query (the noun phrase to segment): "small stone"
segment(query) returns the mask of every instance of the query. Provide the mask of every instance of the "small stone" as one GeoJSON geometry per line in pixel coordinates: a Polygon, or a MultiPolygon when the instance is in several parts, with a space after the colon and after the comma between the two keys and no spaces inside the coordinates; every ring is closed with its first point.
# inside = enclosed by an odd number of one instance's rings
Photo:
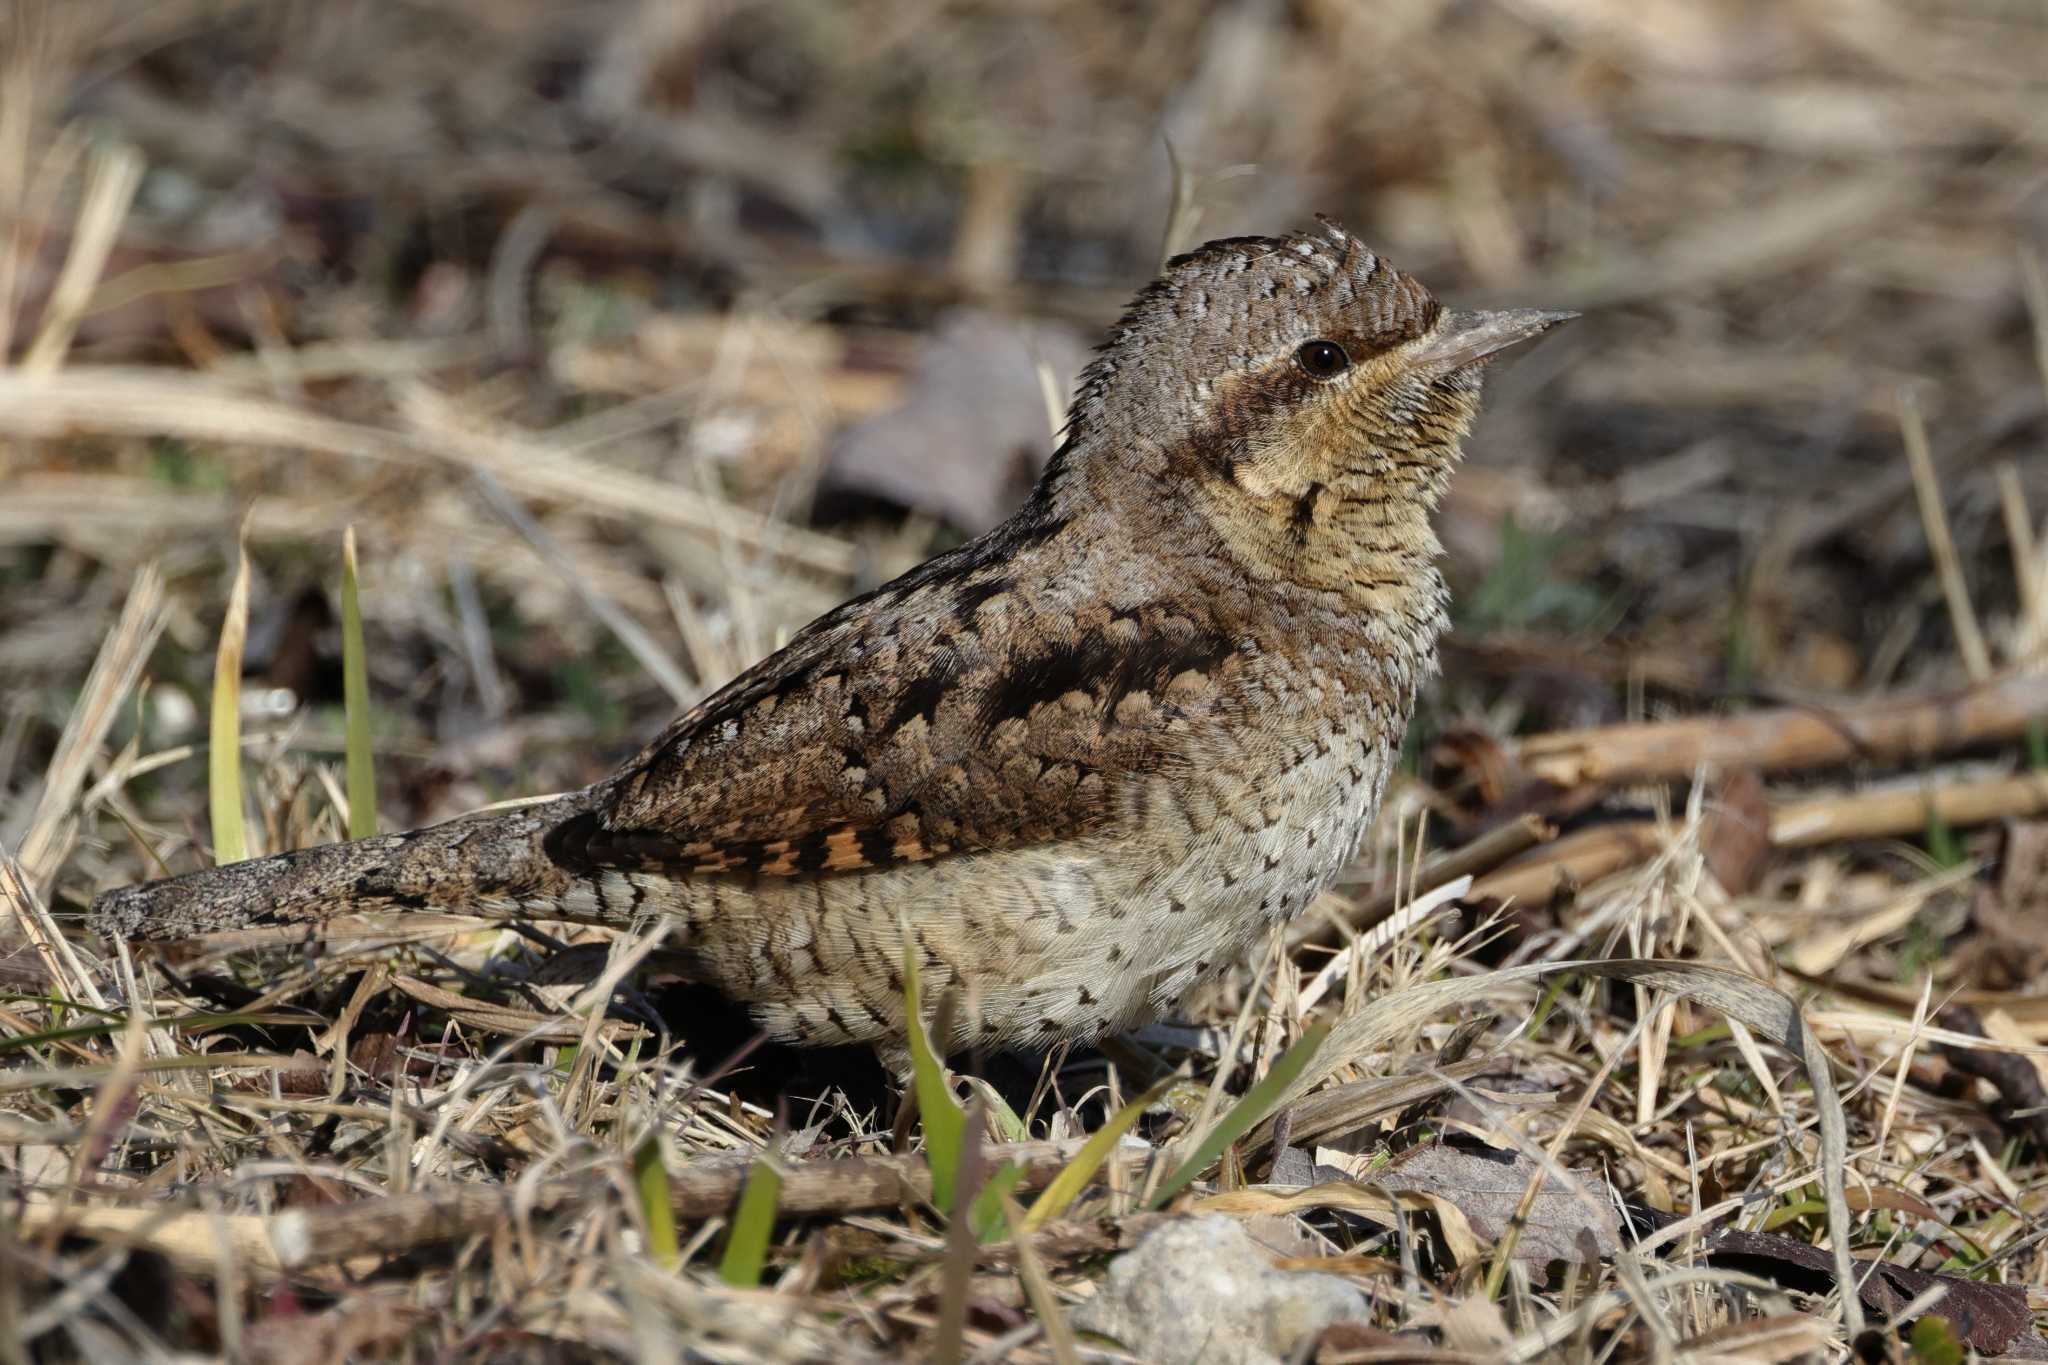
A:
{"type": "Polygon", "coordinates": [[[1075,1312],[1074,1326],[1113,1339],[1145,1361],[1201,1361],[1205,1365],[1280,1365],[1334,1322],[1367,1319],[1370,1308],[1363,1292],[1341,1278],[1323,1273],[1282,1271],[1273,1267],[1271,1254],[1232,1217],[1211,1215],[1177,1219],[1152,1230],[1130,1251],[1115,1259],[1095,1297],[1075,1312]]]}

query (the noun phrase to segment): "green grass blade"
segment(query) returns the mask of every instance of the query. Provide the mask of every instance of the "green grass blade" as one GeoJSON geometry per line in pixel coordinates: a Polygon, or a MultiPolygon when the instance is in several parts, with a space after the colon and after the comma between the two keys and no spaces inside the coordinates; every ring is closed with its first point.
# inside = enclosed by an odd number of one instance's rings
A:
{"type": "Polygon", "coordinates": [[[369,838],[377,833],[376,790],[371,743],[366,651],[358,587],[358,559],[353,525],[344,530],[341,606],[348,832],[351,839],[369,838]]]}
{"type": "Polygon", "coordinates": [[[212,841],[217,865],[244,861],[249,855],[244,819],[240,763],[240,702],[242,665],[247,629],[250,570],[245,546],[240,546],[238,564],[217,649],[209,735],[209,799],[212,841]]]}
{"type": "Polygon", "coordinates": [[[990,1175],[973,1201],[969,1216],[977,1245],[988,1242],[1004,1230],[1004,1204],[1026,1173],[1020,1164],[1006,1161],[990,1175]]]}
{"type": "Polygon", "coordinates": [[[69,1000],[56,993],[37,994],[12,991],[0,991],[0,1003],[48,1007],[54,1012],[73,1010],[83,1013],[95,1015],[124,1024],[127,1016],[124,1011],[69,1000]]]}
{"type": "Polygon", "coordinates": [[[936,1206],[949,1215],[953,1212],[957,1173],[965,1127],[965,1114],[947,1083],[944,1068],[925,1029],[921,1007],[921,992],[914,939],[905,929],[903,974],[908,1040],[912,1058],[913,1076],[936,1206]]]}
{"type": "Polygon", "coordinates": [[[1168,1076],[1139,1096],[1126,1103],[1104,1126],[1091,1136],[1081,1149],[1039,1194],[1025,1214],[1022,1226],[1027,1231],[1034,1230],[1050,1219],[1060,1216],[1081,1193],[1124,1136],[1151,1107],[1160,1101],[1179,1080],[1180,1076],[1168,1076]]]}
{"type": "Polygon", "coordinates": [[[1912,1360],[1917,1365],[1962,1365],[1970,1356],[1956,1336],[1954,1325],[1946,1318],[1937,1314],[1927,1314],[1914,1322],[1909,1339],[1912,1360]]]}
{"type": "Polygon", "coordinates": [[[980,1077],[968,1076],[962,1078],[970,1089],[983,1103],[993,1135],[1001,1142],[1021,1142],[1029,1140],[1029,1128],[1025,1122],[992,1085],[980,1077]]]}
{"type": "Polygon", "coordinates": [[[1303,1072],[1328,1035],[1328,1025],[1315,1025],[1305,1031],[1300,1039],[1273,1064],[1266,1077],[1247,1092],[1200,1141],[1192,1155],[1163,1182],[1147,1202],[1147,1209],[1158,1209],[1201,1174],[1230,1145],[1261,1121],[1299,1074],[1303,1072]]]}
{"type": "Polygon", "coordinates": [[[1939,868],[1948,869],[1960,866],[1965,860],[1964,852],[1952,826],[1941,814],[1932,790],[1927,794],[1925,817],[1926,826],[1925,841],[1930,857],[1939,868]]]}
{"type": "Polygon", "coordinates": [[[635,1185],[648,1235],[647,1252],[651,1259],[664,1270],[674,1270],[681,1262],[669,1180],[666,1171],[659,1133],[650,1133],[635,1150],[633,1158],[635,1185]]]}
{"type": "Polygon", "coordinates": [[[721,1280],[732,1287],[747,1289],[759,1287],[772,1233],[782,1177],[772,1158],[765,1153],[751,1168],[735,1214],[720,1267],[721,1280]]]}
{"type": "Polygon", "coordinates": [[[971,1104],[965,1124],[955,1185],[962,1208],[949,1220],[939,1270],[939,1292],[935,1327],[930,1338],[926,1357],[934,1365],[959,1365],[965,1358],[965,1332],[979,1242],[974,1219],[969,1215],[985,1169],[982,1139],[986,1126],[980,1102],[971,1104]]]}

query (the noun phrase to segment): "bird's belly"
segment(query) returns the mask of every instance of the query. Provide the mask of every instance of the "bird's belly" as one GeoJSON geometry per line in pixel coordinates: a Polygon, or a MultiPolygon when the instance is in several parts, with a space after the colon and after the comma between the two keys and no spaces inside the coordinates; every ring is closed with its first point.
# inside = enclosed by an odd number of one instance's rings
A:
{"type": "Polygon", "coordinates": [[[1156,914],[1145,931],[1152,965],[1148,986],[1151,1013],[1165,1012],[1198,983],[1244,957],[1273,926],[1298,916],[1344,870],[1377,809],[1394,753],[1386,745],[1361,744],[1345,735],[1323,753],[1260,776],[1248,789],[1249,800],[1232,804],[1232,814],[1189,841],[1183,861],[1166,874],[1165,914],[1156,914]]]}
{"type": "Polygon", "coordinates": [[[689,947],[704,981],[747,1005],[768,1032],[781,1040],[808,1043],[895,1042],[904,1035],[905,961],[915,961],[928,1022],[946,994],[956,995],[954,1034],[945,1045],[1033,1046],[1118,1031],[1136,1022],[1147,996],[1140,967],[1144,919],[1128,891],[1128,874],[1091,841],[1050,848],[958,855],[934,862],[810,882],[755,883],[741,913],[717,914],[692,906],[689,947]]]}
{"type": "Polygon", "coordinates": [[[691,944],[707,981],[746,1003],[772,1036],[806,1043],[891,1042],[902,1038],[905,949],[917,962],[928,1017],[948,991],[959,995],[953,1046],[1039,1047],[1127,1030],[1172,1007],[1193,985],[1238,959],[1274,924],[1298,914],[1347,862],[1378,801],[1391,755],[1344,736],[1327,751],[1247,776],[1221,768],[1197,781],[1162,782],[1139,800],[1143,822],[1053,847],[979,853],[820,880],[754,884],[749,895],[716,907],[702,902],[707,887],[690,888],[691,944]]]}

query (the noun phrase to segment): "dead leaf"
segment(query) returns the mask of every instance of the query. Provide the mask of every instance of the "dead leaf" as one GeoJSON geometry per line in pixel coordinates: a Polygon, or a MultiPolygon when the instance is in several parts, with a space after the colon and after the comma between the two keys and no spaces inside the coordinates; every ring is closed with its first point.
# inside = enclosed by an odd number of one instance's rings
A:
{"type": "Polygon", "coordinates": [[[1447,789],[1467,786],[1470,790],[1460,794],[1464,803],[1479,811],[1490,811],[1504,799],[1509,789],[1521,781],[1521,773],[1510,748],[1491,732],[1472,726],[1452,726],[1442,732],[1430,750],[1430,765],[1448,772],[1442,785],[1447,789]]]}
{"type": "MultiPolygon", "coordinates": [[[[1484,1257],[1504,1239],[1538,1167],[1532,1159],[1514,1151],[1447,1142],[1422,1145],[1378,1168],[1359,1168],[1357,1157],[1344,1160],[1358,1174],[1288,1193],[1254,1189],[1218,1196],[1196,1206],[1202,1211],[1247,1215],[1297,1212],[1312,1208],[1338,1208],[1370,1216],[1391,1217],[1394,1196],[1411,1211],[1422,1201],[1440,1217],[1449,1249],[1462,1265],[1484,1257]]],[[[1581,1258],[1580,1237],[1590,1231],[1599,1254],[1612,1255],[1621,1241],[1606,1198],[1590,1185],[1544,1176],[1514,1243],[1514,1258],[1539,1265],[1581,1258]]]]}
{"type": "Polygon", "coordinates": [[[979,533],[1007,516],[1028,492],[1053,445],[1052,417],[1038,371],[1041,364],[1050,369],[1053,389],[1064,396],[1086,361],[1086,348],[1070,331],[1054,326],[962,310],[945,317],[921,349],[901,406],[849,426],[835,443],[827,469],[828,483],[938,516],[968,532],[979,533]]]}
{"type": "Polygon", "coordinates": [[[1702,852],[1710,873],[1730,896],[1741,896],[1755,890],[1771,858],[1770,812],[1761,781],[1754,770],[1744,769],[1729,774],[1715,795],[1702,827],[1702,852]]]}
{"type": "MultiPolygon", "coordinates": [[[[1936,1309],[1950,1320],[1961,1340],[1981,1352],[1995,1355],[2024,1344],[2023,1335],[2032,1335],[2033,1321],[2023,1286],[1994,1284],[1862,1258],[1852,1258],[1860,1299],[1867,1308],[1892,1320],[1918,1296],[1937,1286],[1947,1291],[1936,1309]]],[[[1839,1284],[1834,1253],[1785,1236],[1722,1226],[1702,1236],[1698,1245],[1714,1266],[1745,1271],[1795,1290],[1822,1295],[1839,1284]]],[[[1631,1203],[1630,1221],[1656,1229],[1676,1221],[1678,1216],[1631,1203]]]]}
{"type": "MultiPolygon", "coordinates": [[[[1497,1244],[1506,1236],[1527,1189],[1540,1172],[1536,1162],[1521,1152],[1445,1142],[1416,1147],[1376,1173],[1375,1181],[1394,1191],[1433,1195],[1457,1206],[1484,1243],[1497,1244]]],[[[1590,1232],[1601,1255],[1612,1255],[1621,1241],[1608,1199],[1591,1185],[1545,1173],[1514,1244],[1514,1258],[1538,1264],[1581,1259],[1580,1234],[1590,1232]]]]}
{"type": "MultiPolygon", "coordinates": [[[[1992,1111],[2002,1126],[2032,1138],[2036,1144],[2048,1150],[2048,1090],[2032,1057],[1941,1042],[1935,1045],[1941,1055],[1956,1071],[1988,1081],[2000,1096],[1992,1111]]],[[[1991,1039],[1993,1032],[1973,1009],[1964,1005],[1954,1005],[1940,1012],[1936,1021],[1947,1029],[1991,1039]]],[[[2007,1036],[1999,1041],[2027,1043],[2025,1036],[2007,1017],[2004,1021],[2007,1036]]]]}

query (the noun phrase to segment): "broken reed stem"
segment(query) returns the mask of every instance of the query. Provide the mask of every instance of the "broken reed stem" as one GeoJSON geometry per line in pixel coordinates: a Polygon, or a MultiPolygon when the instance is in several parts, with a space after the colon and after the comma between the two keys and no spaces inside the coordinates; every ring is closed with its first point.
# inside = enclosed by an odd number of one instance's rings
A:
{"type": "Polygon", "coordinates": [[[1637,723],[1535,735],[1520,742],[1516,757],[1524,776],[1570,787],[1588,783],[1621,784],[1689,779],[1703,764],[1722,771],[1746,767],[1768,772],[1796,771],[1857,762],[1921,761],[1959,748],[2014,739],[2024,734],[2029,723],[2048,714],[2048,676],[2008,673],[1982,685],[1932,697],[1888,698],[1839,708],[1789,707],[1661,723],[1637,723]]]}
{"type": "Polygon", "coordinates": [[[2015,639],[2022,655],[2048,638],[2048,620],[2043,617],[2042,585],[2037,574],[2037,554],[2030,513],[2015,461],[2005,460],[1996,470],[2002,514],[2007,535],[2019,602],[2020,626],[2015,639]]]}
{"type": "Polygon", "coordinates": [[[216,865],[240,862],[249,856],[242,798],[240,740],[241,673],[247,632],[251,572],[247,553],[245,520],[242,536],[238,538],[238,566],[231,588],[216,654],[209,733],[208,788],[212,840],[216,865]]]}
{"type": "Polygon", "coordinates": [[[488,470],[522,497],[552,500],[589,512],[730,535],[748,549],[843,581],[856,571],[858,555],[851,543],[552,447],[543,433],[515,432],[501,426],[486,434],[432,419],[449,409],[417,384],[399,393],[399,417],[412,429],[396,430],[333,418],[304,407],[250,394],[210,376],[97,366],[74,366],[38,377],[0,369],[0,434],[23,438],[71,438],[81,434],[166,436],[231,447],[279,446],[321,454],[411,464],[423,459],[460,470],[488,470]]]}
{"type": "Polygon", "coordinates": [[[2044,266],[2039,252],[2030,245],[2022,245],[2019,252],[2023,295],[2028,305],[2036,361],[2044,391],[2048,394],[2048,271],[2044,266]]]}
{"type": "Polygon", "coordinates": [[[1925,829],[1930,813],[1951,825],[1973,825],[2006,818],[2025,818],[2048,813],[2048,775],[2024,774],[2003,778],[1845,796],[1818,797],[1774,805],[1771,815],[1771,841],[1776,848],[1808,847],[1855,839],[1908,835],[1925,829]]]}
{"type": "Polygon", "coordinates": [[[90,160],[85,190],[67,255],[46,307],[43,325],[21,361],[22,372],[34,375],[48,374],[62,365],[78,326],[92,302],[104,268],[140,184],[144,167],[140,154],[124,144],[108,144],[95,148],[90,160]]]}
{"type": "Polygon", "coordinates": [[[163,1206],[129,1207],[29,1204],[15,1211],[22,1234],[62,1234],[89,1237],[154,1251],[187,1273],[211,1279],[220,1275],[223,1257],[233,1257],[245,1269],[272,1276],[282,1270],[265,1227],[274,1221],[257,1215],[180,1210],[163,1206]]]}
{"type": "MultiPolygon", "coordinates": [[[[1930,813],[1952,826],[1964,826],[2048,814],[2048,775],[2022,774],[2009,777],[1857,794],[1833,795],[1776,803],[1770,811],[1770,842],[1776,848],[1806,848],[1859,839],[1905,837],[1925,831],[1930,813]]],[[[1561,886],[1582,887],[1647,861],[1663,846],[1658,821],[1640,820],[1598,825],[1561,838],[1532,858],[1476,880],[1467,897],[1522,902],[1547,900],[1561,886]]]]}
{"type": "Polygon", "coordinates": [[[1910,389],[1902,387],[1896,393],[1897,412],[1923,524],[1966,671],[1973,682],[1983,683],[1991,674],[1991,661],[1968,592],[1959,557],[1950,532],[1925,428],[1916,399],[1910,389]]]}
{"type": "Polygon", "coordinates": [[[45,774],[44,786],[16,854],[29,884],[45,890],[68,851],[68,837],[62,835],[91,765],[98,756],[125,700],[132,692],[165,625],[164,579],[154,560],[137,570],[116,622],[103,641],[76,704],[72,708],[45,774]]]}
{"type": "MultiPolygon", "coordinates": [[[[1536,846],[1556,838],[1556,828],[1536,814],[1528,813],[1496,828],[1458,848],[1442,852],[1425,861],[1415,873],[1410,886],[1403,879],[1358,904],[1355,911],[1345,916],[1345,922],[1354,930],[1366,929],[1392,913],[1400,903],[1418,898],[1464,876],[1480,877],[1536,846]]],[[[1292,947],[1308,943],[1333,943],[1342,935],[1328,919],[1312,922],[1305,918],[1296,928],[1292,947]]]]}
{"type": "MultiPolygon", "coordinates": [[[[270,1220],[269,1236],[280,1264],[293,1268],[370,1256],[392,1256],[422,1246],[484,1233],[519,1216],[562,1210],[580,1201],[602,1199],[607,1186],[594,1179],[563,1179],[529,1192],[510,1185],[452,1185],[319,1208],[287,1211],[270,1220]]],[[[786,1165],[777,1208],[779,1217],[893,1208],[931,1198],[931,1172],[923,1155],[895,1155],[786,1165]]],[[[676,1218],[692,1222],[729,1213],[753,1164],[751,1158],[691,1161],[670,1172],[670,1195],[676,1218]]],[[[1085,1139],[990,1145],[985,1157],[994,1167],[1010,1161],[1023,1170],[1018,1189],[1036,1188],[1053,1179],[1083,1147],[1085,1139]]],[[[1118,1148],[1109,1156],[1096,1180],[1132,1176],[1153,1156],[1149,1150],[1118,1148]]]]}
{"type": "Polygon", "coordinates": [[[1465,899],[1487,898],[1520,904],[1545,902],[1562,886],[1575,887],[1587,885],[1651,859],[1663,845],[1657,821],[1641,820],[1596,825],[1559,839],[1528,860],[1476,879],[1465,899]]]}

